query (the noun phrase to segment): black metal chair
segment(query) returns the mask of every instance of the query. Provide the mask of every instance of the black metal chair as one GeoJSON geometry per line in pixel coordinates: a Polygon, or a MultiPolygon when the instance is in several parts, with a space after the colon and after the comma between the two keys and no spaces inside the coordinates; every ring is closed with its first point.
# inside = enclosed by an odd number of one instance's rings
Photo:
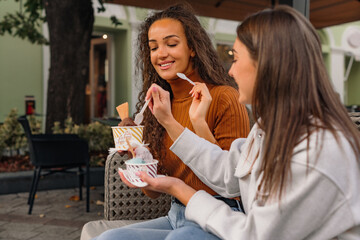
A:
{"type": "Polygon", "coordinates": [[[89,171],[89,150],[87,141],[80,138],[76,135],[72,134],[32,134],[28,120],[26,116],[22,116],[17,119],[21,123],[28,141],[30,157],[31,163],[35,166],[34,173],[28,199],[29,209],[28,214],[32,213],[33,204],[38,185],[39,179],[40,177],[49,175],[57,172],[72,173],[78,174],[79,178],[79,196],[82,201],[82,187],[84,184],[84,174],[86,177],[86,211],[89,212],[89,182],[90,178],[89,171]],[[68,171],[72,168],[78,168],[78,171],[68,171]],[[87,167],[84,173],[82,166],[87,167]]]}

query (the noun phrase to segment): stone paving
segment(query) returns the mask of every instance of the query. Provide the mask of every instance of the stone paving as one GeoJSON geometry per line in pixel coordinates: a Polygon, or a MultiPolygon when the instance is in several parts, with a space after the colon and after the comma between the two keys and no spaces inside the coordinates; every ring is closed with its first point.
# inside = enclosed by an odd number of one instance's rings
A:
{"type": "Polygon", "coordinates": [[[28,239],[35,240],[71,240],[80,239],[82,227],[88,221],[103,219],[104,209],[102,204],[104,197],[104,186],[92,187],[90,191],[90,212],[86,213],[85,188],[83,191],[83,201],[77,201],[71,200],[74,196],[78,196],[78,189],[69,189],[42,191],[37,191],[37,197],[34,202],[33,210],[31,215],[27,215],[28,209],[27,201],[28,193],[23,193],[0,195],[0,239],[13,240],[23,240],[28,239]]]}

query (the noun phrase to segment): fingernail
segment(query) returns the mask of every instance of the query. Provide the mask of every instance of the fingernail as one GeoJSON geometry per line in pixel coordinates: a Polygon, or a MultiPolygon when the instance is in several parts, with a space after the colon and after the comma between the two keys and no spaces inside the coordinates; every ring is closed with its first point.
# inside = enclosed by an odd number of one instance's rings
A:
{"type": "Polygon", "coordinates": [[[157,88],[155,87],[153,87],[153,92],[157,92],[157,88]]]}
{"type": "Polygon", "coordinates": [[[140,172],[136,172],[135,174],[136,176],[140,176],[142,174],[140,172]]]}

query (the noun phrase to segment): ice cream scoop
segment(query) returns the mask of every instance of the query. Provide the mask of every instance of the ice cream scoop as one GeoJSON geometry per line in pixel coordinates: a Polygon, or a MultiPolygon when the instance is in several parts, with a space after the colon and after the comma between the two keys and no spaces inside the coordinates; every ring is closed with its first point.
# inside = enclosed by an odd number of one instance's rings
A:
{"type": "Polygon", "coordinates": [[[127,163],[136,164],[142,164],[146,163],[142,158],[138,157],[131,159],[127,161],[127,163]]]}
{"type": "Polygon", "coordinates": [[[137,125],[132,119],[128,117],[129,118],[126,118],[122,119],[122,120],[119,124],[119,126],[135,126],[137,125]]]}
{"type": "Polygon", "coordinates": [[[141,158],[147,163],[151,163],[153,161],[153,157],[149,150],[149,149],[144,146],[138,146],[140,147],[136,147],[134,151],[136,156],[137,157],[141,158]]]}

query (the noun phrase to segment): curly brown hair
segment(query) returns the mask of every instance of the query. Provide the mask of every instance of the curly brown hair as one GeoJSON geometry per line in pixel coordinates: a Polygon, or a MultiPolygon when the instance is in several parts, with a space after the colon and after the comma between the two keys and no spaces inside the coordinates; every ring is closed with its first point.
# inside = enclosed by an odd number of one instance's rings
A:
{"type": "MultiPolygon", "coordinates": [[[[194,68],[199,74],[202,79],[207,83],[215,85],[228,85],[237,88],[235,81],[228,75],[223,67],[216,51],[209,37],[195,15],[191,6],[186,3],[181,3],[169,7],[162,11],[157,12],[146,18],[140,27],[138,38],[138,44],[139,48],[137,52],[136,60],[137,64],[136,69],[142,76],[142,89],[138,96],[138,102],[136,105],[136,112],[138,112],[142,106],[146,97],[146,93],[150,86],[155,83],[164,89],[170,92],[171,100],[173,97],[172,91],[169,84],[163,79],[159,75],[151,63],[150,56],[150,50],[148,42],[148,33],[149,29],[154,22],[159,20],[168,18],[177,20],[182,23],[189,48],[195,52],[195,57],[192,58],[192,63],[194,68]]],[[[143,124],[144,126],[144,141],[149,144],[155,158],[160,159],[165,156],[166,151],[162,151],[162,145],[161,143],[165,133],[165,129],[160,125],[150,111],[145,111],[143,124]]]]}

